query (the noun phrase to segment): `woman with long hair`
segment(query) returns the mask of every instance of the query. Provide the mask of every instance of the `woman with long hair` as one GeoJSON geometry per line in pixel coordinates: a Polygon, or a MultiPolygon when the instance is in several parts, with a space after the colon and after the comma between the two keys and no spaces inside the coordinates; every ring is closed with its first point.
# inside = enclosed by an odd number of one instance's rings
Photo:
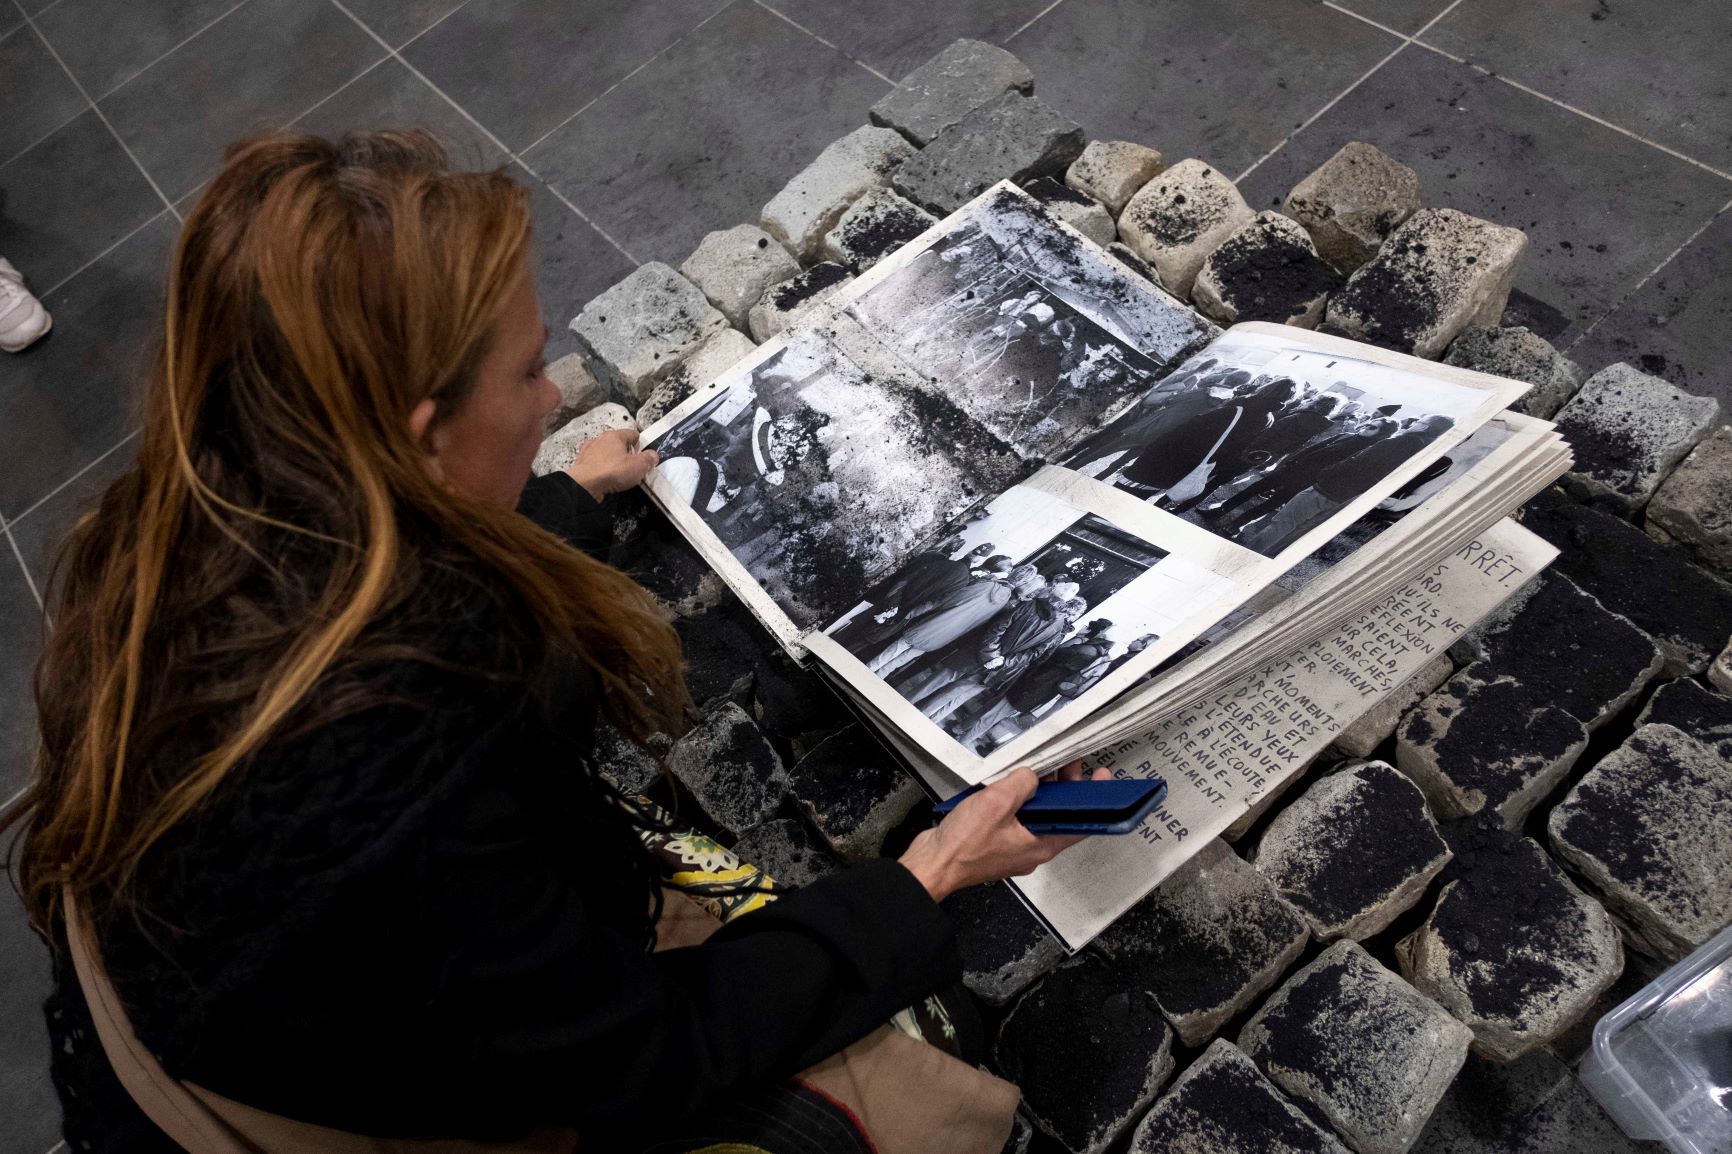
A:
{"type": "Polygon", "coordinates": [[[12,866],[31,921],[55,948],[54,1067],[73,1150],[173,1149],[166,1134],[207,1149],[373,1149],[384,1139],[468,1140],[461,1148],[628,1149],[693,1126],[847,1047],[960,974],[953,931],[936,901],[961,886],[1029,871],[1069,843],[1031,836],[1013,816],[1036,782],[1025,770],[971,799],[900,858],[856,865],[732,922],[699,945],[653,952],[658,915],[673,902],[639,836],[657,819],[612,789],[594,751],[601,721],[635,741],[684,730],[690,717],[676,635],[645,591],[582,549],[607,541],[606,495],[634,486],[656,462],[627,432],[598,437],[567,472],[530,480],[530,464],[558,392],[544,374],[525,191],[501,173],[454,173],[425,134],[377,133],[341,142],[278,134],[238,144],[187,220],[170,267],[162,343],[145,396],[137,460],[72,532],[57,569],[52,631],[38,666],[39,774],[2,826],[22,828],[12,866]]]}

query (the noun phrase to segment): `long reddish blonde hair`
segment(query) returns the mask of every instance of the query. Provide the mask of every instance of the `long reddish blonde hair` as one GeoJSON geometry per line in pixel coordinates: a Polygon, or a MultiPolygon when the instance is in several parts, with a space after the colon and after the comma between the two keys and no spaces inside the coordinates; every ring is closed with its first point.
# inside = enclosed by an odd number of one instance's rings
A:
{"type": "Polygon", "coordinates": [[[332,142],[305,135],[273,134],[237,144],[184,226],[169,274],[163,341],[146,395],[137,460],[72,532],[56,568],[53,626],[35,675],[41,740],[35,781],[0,829],[23,823],[17,882],[35,924],[50,925],[63,887],[123,897],[149,850],[269,741],[370,703],[363,667],[380,660],[435,656],[426,641],[466,598],[492,598],[506,623],[498,650],[477,675],[536,686],[558,659],[576,658],[591,670],[604,717],[637,739],[673,724],[687,706],[677,638],[650,598],[625,575],[576,551],[512,511],[469,500],[432,480],[408,428],[411,409],[432,396],[442,417],[461,405],[530,251],[526,192],[503,173],[452,173],[433,138],[417,132],[383,132],[332,142]]]}

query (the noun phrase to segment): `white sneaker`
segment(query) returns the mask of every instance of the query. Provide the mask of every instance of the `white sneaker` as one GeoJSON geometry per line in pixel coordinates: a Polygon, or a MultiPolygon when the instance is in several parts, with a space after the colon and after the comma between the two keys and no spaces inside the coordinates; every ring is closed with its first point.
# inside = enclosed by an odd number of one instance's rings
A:
{"type": "Polygon", "coordinates": [[[0,256],[0,350],[17,353],[32,344],[51,330],[52,317],[36,298],[24,287],[22,275],[4,258],[0,256]]]}

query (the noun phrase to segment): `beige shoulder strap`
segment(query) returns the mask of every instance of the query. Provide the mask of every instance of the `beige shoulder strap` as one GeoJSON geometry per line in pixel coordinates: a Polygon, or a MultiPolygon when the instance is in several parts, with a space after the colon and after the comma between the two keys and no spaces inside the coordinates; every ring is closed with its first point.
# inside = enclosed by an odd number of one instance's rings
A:
{"type": "Polygon", "coordinates": [[[459,1140],[404,1140],[372,1138],[305,1123],[246,1106],[170,1076],[136,1036],[101,961],[91,924],[70,891],[64,894],[65,922],[74,968],[93,1017],[99,1041],[122,1086],[151,1121],[191,1154],[509,1154],[569,1154],[577,1148],[576,1134],[568,1130],[547,1128],[510,1143],[484,1143],[459,1140]]]}

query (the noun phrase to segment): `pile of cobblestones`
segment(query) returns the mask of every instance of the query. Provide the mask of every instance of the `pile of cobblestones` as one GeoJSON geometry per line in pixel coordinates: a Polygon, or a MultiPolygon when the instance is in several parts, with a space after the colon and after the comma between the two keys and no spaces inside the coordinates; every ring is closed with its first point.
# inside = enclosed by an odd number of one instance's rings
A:
{"type": "MultiPolygon", "coordinates": [[[[1523,512],[1523,523],[1563,551],[1550,571],[1348,732],[1289,790],[1211,843],[1096,942],[1071,959],[1003,886],[953,897],[971,989],[996,1037],[991,1063],[1025,1091],[1023,1147],[1040,1150],[1426,1152],[1632,1149],[1571,1073],[1595,1018],[1732,920],[1732,439],[1717,405],[1622,363],[1588,374],[1532,331],[1500,324],[1527,241],[1523,231],[1425,202],[1415,171],[1368,144],[1350,143],[1292,189],[1277,211],[1255,212],[1218,169],[1129,141],[1095,141],[1038,97],[1028,68],[1002,48],[957,40],[870,109],[870,123],[829,146],[765,205],[759,220],[709,234],[678,270],[650,262],[583,307],[571,324],[583,349],[550,368],[565,400],[536,470],[561,468],[601,428],[648,425],[938,218],[1004,178],[1023,184],[1056,220],[1105,246],[1130,269],[1222,325],[1253,319],[1317,329],[1529,383],[1518,409],[1557,422],[1577,453],[1573,472],[1523,512]]],[[[894,854],[930,819],[927,799],[813,677],[792,664],[660,515],[635,494],[623,501],[612,559],[663,601],[683,638],[703,721],[655,757],[624,752],[611,764],[624,785],[676,788],[722,839],[795,885],[862,858],[894,854]]]]}

